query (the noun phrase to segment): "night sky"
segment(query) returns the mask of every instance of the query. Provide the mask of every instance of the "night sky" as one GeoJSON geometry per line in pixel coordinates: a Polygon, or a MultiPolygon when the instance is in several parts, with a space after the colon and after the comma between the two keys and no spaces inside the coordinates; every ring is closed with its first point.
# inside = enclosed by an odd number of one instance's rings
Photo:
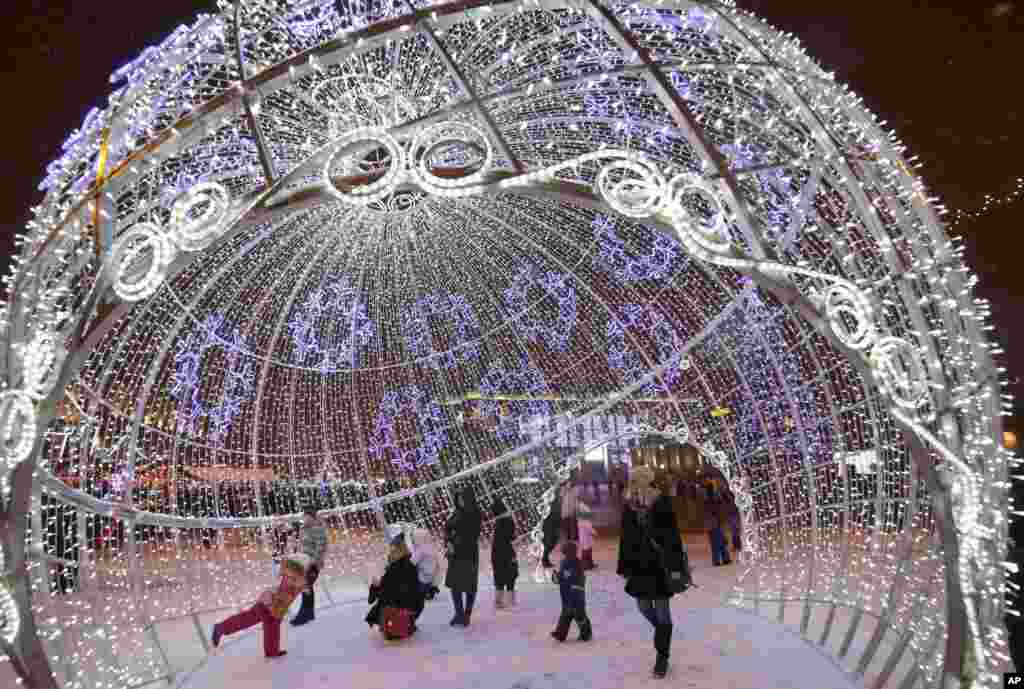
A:
{"type": "MultiPolygon", "coordinates": [[[[951,209],[972,210],[982,206],[986,194],[1001,196],[1012,191],[1024,171],[1024,97],[1019,70],[1024,61],[1024,4],[983,0],[867,0],[855,3],[787,0],[744,0],[740,2],[783,30],[798,35],[815,58],[866,99],[866,104],[895,130],[925,166],[921,171],[933,195],[940,196],[951,209]]],[[[138,0],[2,0],[0,32],[6,52],[3,68],[5,142],[0,206],[6,219],[0,241],[0,270],[6,273],[14,236],[29,218],[29,208],[41,200],[37,187],[47,164],[56,157],[68,131],[78,127],[91,107],[106,103],[110,73],[199,12],[212,12],[214,1],[142,2],[138,0]]],[[[1005,363],[1015,396],[1024,398],[1024,368],[1013,347],[1024,339],[1024,267],[1020,259],[1024,198],[954,228],[966,240],[968,264],[981,276],[977,295],[993,302],[995,332],[1007,352],[1005,363]]],[[[1018,424],[1024,403],[1018,400],[1018,424]]]]}

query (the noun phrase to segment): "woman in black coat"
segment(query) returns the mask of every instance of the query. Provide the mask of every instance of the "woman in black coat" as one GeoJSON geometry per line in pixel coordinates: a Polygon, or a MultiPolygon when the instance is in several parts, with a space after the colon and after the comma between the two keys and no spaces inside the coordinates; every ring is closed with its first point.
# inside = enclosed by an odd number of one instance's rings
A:
{"type": "Polygon", "coordinates": [[[474,490],[469,486],[465,486],[455,497],[455,509],[446,526],[446,553],[448,565],[444,584],[450,589],[456,614],[450,622],[451,626],[469,626],[478,586],[479,564],[479,542],[482,518],[475,499],[474,490]]]}
{"type": "MultiPolygon", "coordinates": [[[[404,536],[400,534],[392,541],[388,557],[389,563],[383,576],[371,584],[368,603],[374,604],[364,620],[371,626],[382,624],[382,612],[385,607],[403,608],[414,612],[423,606],[423,595],[420,588],[417,568],[411,561],[411,554],[405,543],[404,536]]],[[[409,632],[415,633],[415,624],[409,632]]]]}
{"type": "Polygon", "coordinates": [[[560,537],[561,513],[561,493],[560,488],[556,486],[550,512],[543,523],[543,542],[544,550],[542,560],[542,566],[546,568],[554,567],[549,558],[551,553],[557,545],[560,537]]]}
{"type": "Polygon", "coordinates": [[[494,576],[495,594],[495,608],[502,608],[515,603],[515,582],[518,576],[518,565],[513,544],[515,529],[515,525],[512,515],[500,498],[494,498],[492,505],[492,512],[495,517],[494,534],[492,542],[491,561],[494,576]]]}
{"type": "Polygon", "coordinates": [[[623,512],[621,537],[617,572],[626,578],[625,592],[636,599],[639,610],[655,629],[654,642],[657,658],[653,673],[655,677],[664,677],[667,673],[673,627],[669,603],[669,599],[689,581],[688,563],[670,497],[661,494],[656,485],[653,471],[645,467],[638,467],[633,471],[623,512]]]}

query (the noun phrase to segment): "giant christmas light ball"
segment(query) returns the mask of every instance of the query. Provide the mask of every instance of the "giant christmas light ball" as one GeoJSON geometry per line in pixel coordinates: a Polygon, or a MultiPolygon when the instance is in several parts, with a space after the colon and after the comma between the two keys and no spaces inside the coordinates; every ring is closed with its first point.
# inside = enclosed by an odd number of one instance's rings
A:
{"type": "Polygon", "coordinates": [[[1006,655],[1002,597],[1008,453],[1000,447],[1002,395],[985,336],[987,312],[935,205],[904,160],[901,144],[791,40],[728,3],[493,2],[346,4],[292,0],[220,1],[220,13],[199,18],[112,76],[116,93],[71,136],[39,187],[45,192],[8,285],[1,484],[8,499],[39,489],[39,509],[9,532],[55,558],[80,562],[78,590],[52,596],[45,567],[3,563],[11,575],[0,580],[0,633],[25,649],[40,643],[67,687],[133,685],[168,674],[167,660],[152,640],[163,621],[213,607],[243,605],[268,578],[276,530],[311,503],[326,512],[334,537],[323,581],[347,582],[378,566],[385,525],[424,525],[439,539],[455,490],[472,484],[485,511],[498,496],[514,511],[524,573],[539,574],[541,526],[555,488],[594,446],[626,456],[630,441],[653,436],[692,444],[730,483],[742,512],[747,550],[728,601],[794,626],[878,687],[933,687],[961,672],[963,649],[946,642],[967,635],[980,686],[996,686],[1006,655]],[[949,598],[966,603],[966,617],[946,617],[949,598]],[[18,576],[33,577],[31,600],[14,586],[18,576]],[[51,342],[60,356],[42,357],[33,342],[51,342]],[[22,460],[39,466],[35,474],[11,472],[22,460]]]}

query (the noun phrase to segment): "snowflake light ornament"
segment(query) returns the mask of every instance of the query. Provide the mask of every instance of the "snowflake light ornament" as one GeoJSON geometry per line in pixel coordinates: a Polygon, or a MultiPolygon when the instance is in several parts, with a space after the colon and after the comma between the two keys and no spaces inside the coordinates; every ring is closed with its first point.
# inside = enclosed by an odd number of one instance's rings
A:
{"type": "Polygon", "coordinates": [[[359,351],[369,345],[376,332],[375,323],[368,317],[366,307],[348,276],[326,281],[310,293],[305,302],[297,306],[294,314],[287,326],[294,346],[292,361],[297,364],[313,366],[324,374],[357,368],[359,364],[359,351]]]}
{"type": "Polygon", "coordinates": [[[195,438],[198,422],[205,417],[210,423],[210,442],[215,446],[222,446],[235,417],[239,416],[243,404],[252,398],[255,392],[255,368],[246,343],[237,328],[232,331],[230,340],[217,332],[226,322],[223,314],[213,313],[180,343],[175,354],[175,383],[170,394],[181,402],[178,413],[177,431],[195,438]],[[215,348],[222,349],[226,354],[224,377],[218,404],[203,398],[201,391],[202,366],[204,353],[215,348]]]}
{"type": "Polygon", "coordinates": [[[416,386],[409,386],[400,390],[387,392],[381,401],[369,447],[370,454],[377,457],[389,459],[392,464],[403,471],[412,472],[420,468],[438,464],[441,451],[447,446],[449,441],[443,412],[440,404],[435,400],[429,399],[424,391],[416,386]],[[399,418],[414,416],[417,444],[407,449],[408,439],[399,437],[396,428],[399,418]]]}

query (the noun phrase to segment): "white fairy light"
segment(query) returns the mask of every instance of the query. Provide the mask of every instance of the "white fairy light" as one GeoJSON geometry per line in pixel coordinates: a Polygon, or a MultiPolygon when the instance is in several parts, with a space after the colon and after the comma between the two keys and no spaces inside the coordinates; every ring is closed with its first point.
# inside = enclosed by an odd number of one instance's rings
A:
{"type": "Polygon", "coordinates": [[[23,391],[8,390],[0,394],[0,448],[4,462],[8,471],[29,456],[36,442],[38,432],[36,411],[31,397],[23,391]]]}
{"type": "Polygon", "coordinates": [[[113,279],[113,287],[118,296],[126,301],[139,301],[147,298],[156,292],[162,284],[176,252],[170,240],[161,230],[151,223],[139,223],[121,235],[113,247],[108,263],[113,279]]]}
{"type": "MultiPolygon", "coordinates": [[[[322,506],[338,538],[322,580],[357,573],[379,560],[380,520],[441,530],[453,489],[472,482],[485,508],[495,494],[509,502],[526,556],[540,566],[541,530],[557,482],[578,462],[578,434],[613,419],[643,434],[666,433],[692,444],[733,485],[748,534],[748,559],[731,600],[739,605],[774,596],[814,610],[818,598],[870,612],[887,591],[904,592],[886,612],[891,628],[905,630],[921,682],[938,685],[944,627],[941,548],[926,538],[933,512],[902,515],[919,475],[896,429],[913,431],[949,469],[961,579],[982,687],[995,686],[1006,645],[996,608],[1004,577],[1000,559],[1007,454],[994,447],[992,371],[982,339],[990,308],[974,301],[959,249],[942,238],[934,203],[900,157],[902,146],[789,38],[724,2],[714,6],[614,4],[607,8],[662,73],[657,80],[637,53],[619,48],[614,25],[578,7],[497,4],[482,11],[435,13],[431,28],[461,74],[452,74],[405,6],[369,4],[347,13],[333,3],[240,2],[245,83],[223,61],[234,54],[235,1],[219,0],[220,15],[203,17],[119,72],[110,108],[93,110],[51,167],[10,279],[4,333],[23,360],[25,393],[41,396],[61,364],[47,347],[74,334],[21,326],[93,303],[90,290],[112,285],[120,300],[146,301],[113,325],[106,302],[82,317],[99,342],[69,386],[58,419],[28,434],[30,399],[8,390],[3,409],[20,424],[5,437],[19,447],[47,432],[37,476],[56,476],[85,495],[47,497],[117,516],[90,546],[146,568],[154,554],[130,555],[115,535],[119,524],[152,539],[164,567],[190,583],[183,598],[127,577],[104,583],[139,606],[112,606],[102,619],[84,596],[68,595],[60,615],[45,596],[33,596],[33,611],[50,658],[84,657],[93,685],[131,685],[159,679],[163,663],[148,643],[142,609],[159,618],[245,602],[267,558],[266,530],[294,518],[305,501],[322,506]],[[632,372],[663,364],[651,333],[670,335],[681,375],[654,398],[624,395],[622,373],[608,364],[612,348],[632,372]],[[212,527],[241,535],[233,555],[192,574],[191,530],[212,527]],[[480,399],[485,370],[506,374],[513,366],[538,373],[529,385],[480,399]],[[417,419],[369,429],[389,393],[400,386],[417,419]],[[505,433],[540,404],[567,422],[562,431],[505,433]],[[813,307],[797,314],[738,273],[790,286],[813,307]],[[418,299],[424,352],[412,352],[403,338],[402,317],[418,299]],[[131,670],[94,660],[114,639],[137,650],[131,670]],[[374,433],[414,472],[401,473],[366,452],[374,433]],[[93,257],[96,217],[115,239],[103,273],[93,257]],[[915,543],[914,563],[898,563],[886,541],[904,533],[915,543]],[[612,345],[605,322],[622,319],[622,307],[642,306],[612,345]],[[309,366],[307,360],[328,351],[349,354],[348,365],[309,366]],[[196,347],[197,326],[219,316],[209,348],[196,347]],[[67,627],[96,630],[61,647],[50,640],[67,627]],[[99,209],[91,196],[103,157],[109,160],[99,209]],[[650,317],[671,324],[660,331],[635,320],[650,317]],[[722,171],[700,141],[728,159],[722,171]],[[773,261],[746,254],[759,241],[773,261]],[[512,306],[504,295],[523,274],[512,306]],[[246,93],[260,132],[245,117],[246,93]],[[799,554],[817,546],[813,568],[799,554]]],[[[44,514],[41,540],[65,524],[44,514]]],[[[931,498],[918,484],[919,507],[931,498]]]]}
{"type": "Polygon", "coordinates": [[[230,197],[229,193],[222,185],[215,183],[203,183],[191,188],[179,199],[175,202],[171,212],[170,238],[182,251],[191,252],[200,251],[210,246],[225,230],[225,220],[229,209],[230,197]]]}

